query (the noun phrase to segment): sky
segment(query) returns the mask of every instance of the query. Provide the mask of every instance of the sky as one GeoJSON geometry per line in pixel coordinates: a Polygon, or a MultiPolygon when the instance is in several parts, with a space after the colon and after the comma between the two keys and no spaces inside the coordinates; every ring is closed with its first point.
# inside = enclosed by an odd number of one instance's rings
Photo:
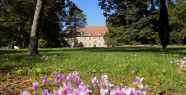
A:
{"type": "Polygon", "coordinates": [[[103,26],[107,25],[105,23],[106,18],[104,17],[102,13],[103,13],[103,9],[102,11],[99,5],[98,7],[98,0],[70,0],[73,1],[82,11],[83,9],[83,14],[85,14],[87,19],[87,25],[85,26],[103,26]]]}

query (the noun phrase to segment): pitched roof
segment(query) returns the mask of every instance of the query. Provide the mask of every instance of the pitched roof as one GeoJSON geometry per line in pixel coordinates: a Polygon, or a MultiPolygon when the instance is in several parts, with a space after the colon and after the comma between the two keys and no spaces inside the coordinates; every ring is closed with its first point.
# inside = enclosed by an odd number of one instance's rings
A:
{"type": "Polygon", "coordinates": [[[80,35],[81,31],[83,34],[81,36],[103,36],[107,31],[108,33],[108,28],[105,26],[88,26],[81,28],[77,29],[77,32],[80,32],[76,34],[78,35],[76,36],[80,36],[80,35]],[[91,35],[90,34],[91,32],[91,35]],[[100,34],[101,32],[101,35],[100,34]]]}

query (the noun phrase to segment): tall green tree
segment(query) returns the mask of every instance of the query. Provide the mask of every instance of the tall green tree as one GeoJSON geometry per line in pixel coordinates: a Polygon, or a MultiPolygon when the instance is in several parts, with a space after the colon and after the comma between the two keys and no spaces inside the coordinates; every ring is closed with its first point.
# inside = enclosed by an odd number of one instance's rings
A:
{"type": "Polygon", "coordinates": [[[62,17],[66,15],[66,12],[64,8],[69,7],[72,3],[71,1],[67,0],[47,0],[45,1],[49,3],[45,3],[49,5],[48,8],[46,5],[46,8],[44,3],[43,5],[44,0],[37,0],[37,4],[35,13],[35,17],[33,17],[37,19],[35,19],[34,19],[31,33],[30,38],[30,45],[28,53],[30,55],[38,54],[38,38],[39,24],[40,26],[39,20],[41,20],[37,18],[41,18],[43,16],[41,15],[43,12],[44,9],[45,11],[44,10],[45,14],[44,12],[45,15],[49,15],[49,14],[54,12],[58,15],[62,16],[62,17]],[[43,10],[41,9],[44,8],[43,10]]]}
{"type": "Polygon", "coordinates": [[[107,26],[109,29],[110,37],[113,37],[110,39],[115,39],[115,42],[120,45],[127,44],[135,44],[140,43],[145,44],[152,43],[156,43],[157,33],[158,19],[158,13],[156,9],[155,8],[155,2],[150,2],[154,0],[150,0],[107,0],[99,0],[99,5],[104,12],[103,14],[106,16],[107,20],[107,26]],[[114,12],[111,12],[111,10],[114,10],[114,12]]]}
{"type": "Polygon", "coordinates": [[[170,44],[186,44],[186,2],[185,2],[182,0],[177,0],[174,4],[170,5],[168,5],[168,10],[169,20],[170,26],[172,30],[172,32],[170,34],[170,44]]]}
{"type": "Polygon", "coordinates": [[[19,45],[23,47],[26,47],[29,39],[30,28],[33,15],[34,11],[34,7],[35,2],[27,0],[1,0],[0,13],[0,24],[1,28],[0,35],[1,36],[0,39],[2,43],[2,45],[19,45]]]}
{"type": "Polygon", "coordinates": [[[84,15],[82,10],[78,8],[74,3],[69,9],[67,13],[67,16],[65,17],[66,27],[67,25],[67,30],[70,31],[70,35],[73,35],[74,39],[73,47],[75,47],[77,45],[76,38],[77,33],[77,29],[84,27],[85,27],[86,23],[87,25],[86,19],[86,15],[84,15]]]}
{"type": "Polygon", "coordinates": [[[168,44],[169,44],[169,40],[171,29],[169,25],[168,14],[166,3],[166,0],[160,0],[160,11],[159,26],[159,36],[161,44],[164,50],[165,50],[168,44]]]}

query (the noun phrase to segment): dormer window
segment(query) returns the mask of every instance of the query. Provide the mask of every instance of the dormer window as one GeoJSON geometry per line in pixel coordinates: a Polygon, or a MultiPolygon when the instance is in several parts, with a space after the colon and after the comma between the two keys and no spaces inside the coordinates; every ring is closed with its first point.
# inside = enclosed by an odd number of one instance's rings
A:
{"type": "Polygon", "coordinates": [[[102,36],[102,34],[103,33],[99,32],[99,36],[102,36]]]}
{"type": "Polygon", "coordinates": [[[89,33],[89,36],[92,36],[92,33],[89,33]]]}
{"type": "Polygon", "coordinates": [[[83,31],[82,32],[81,30],[80,35],[83,35],[83,31]]]}

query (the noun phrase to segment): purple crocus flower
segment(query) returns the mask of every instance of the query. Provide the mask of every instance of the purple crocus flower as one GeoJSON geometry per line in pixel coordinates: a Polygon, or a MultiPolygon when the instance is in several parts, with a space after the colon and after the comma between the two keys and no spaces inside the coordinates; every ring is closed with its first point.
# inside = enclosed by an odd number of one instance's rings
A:
{"type": "Polygon", "coordinates": [[[129,88],[124,91],[125,95],[135,95],[135,88],[129,88]]]}
{"type": "Polygon", "coordinates": [[[74,80],[74,84],[75,83],[79,81],[79,77],[77,71],[75,71],[72,73],[68,75],[74,80]]]}
{"type": "Polygon", "coordinates": [[[174,61],[170,61],[171,65],[173,62],[174,61]]]}
{"type": "Polygon", "coordinates": [[[8,61],[8,58],[6,58],[6,61],[8,61]]]}
{"type": "Polygon", "coordinates": [[[185,62],[183,61],[185,60],[180,60],[181,63],[185,62]]]}
{"type": "Polygon", "coordinates": [[[62,74],[62,78],[64,82],[65,80],[65,82],[70,80],[70,77],[66,75],[62,74]]]}
{"type": "Polygon", "coordinates": [[[183,68],[185,66],[181,64],[180,66],[179,64],[180,68],[183,68]]]}
{"type": "Polygon", "coordinates": [[[93,84],[93,86],[96,90],[98,86],[98,79],[97,81],[96,77],[95,77],[91,79],[93,84]]]}
{"type": "Polygon", "coordinates": [[[114,86],[113,84],[109,83],[108,82],[108,86],[111,88],[115,87],[114,86]]]}
{"type": "Polygon", "coordinates": [[[51,74],[55,77],[54,78],[58,76],[60,74],[58,72],[51,74]]]}
{"type": "Polygon", "coordinates": [[[90,86],[86,84],[85,85],[82,81],[81,84],[78,86],[79,87],[73,90],[73,93],[70,94],[73,95],[89,95],[90,91],[91,92],[93,91],[89,90],[90,88],[90,86]]]}
{"type": "Polygon", "coordinates": [[[74,76],[78,76],[78,75],[77,71],[75,71],[70,74],[68,75],[72,78],[74,76]]]}
{"type": "Polygon", "coordinates": [[[54,83],[56,84],[60,83],[63,77],[62,75],[57,72],[53,74],[54,78],[54,83]]]}
{"type": "Polygon", "coordinates": [[[101,82],[99,83],[101,87],[103,87],[105,90],[109,85],[108,81],[105,82],[101,82]]]}
{"type": "Polygon", "coordinates": [[[52,90],[54,91],[49,93],[51,94],[48,95],[60,95],[57,90],[52,90]]]}
{"type": "Polygon", "coordinates": [[[48,89],[43,89],[45,90],[41,90],[41,95],[49,95],[48,89]]]}
{"type": "Polygon", "coordinates": [[[45,85],[45,84],[50,82],[50,81],[47,76],[43,77],[42,78],[42,84],[45,85]]]}
{"type": "Polygon", "coordinates": [[[176,61],[178,60],[174,60],[174,63],[178,62],[176,61]]]}
{"type": "Polygon", "coordinates": [[[48,56],[46,56],[45,59],[45,61],[48,61],[48,56]]]}
{"type": "Polygon", "coordinates": [[[146,95],[146,91],[139,91],[141,90],[135,92],[137,93],[134,95],[146,95]]]}
{"type": "Polygon", "coordinates": [[[107,75],[101,75],[101,81],[107,81],[107,75]]]}
{"type": "Polygon", "coordinates": [[[107,79],[107,75],[101,75],[101,82],[99,83],[101,87],[103,87],[105,90],[109,85],[109,83],[107,79]]]}
{"type": "Polygon", "coordinates": [[[70,81],[67,85],[64,81],[63,83],[63,87],[59,87],[58,93],[60,94],[58,95],[63,95],[67,94],[67,93],[72,87],[70,81]]]}
{"type": "Polygon", "coordinates": [[[118,87],[116,87],[112,89],[111,88],[110,95],[123,95],[124,93],[123,89],[122,91],[121,88],[117,86],[118,87]]]}
{"type": "Polygon", "coordinates": [[[179,63],[176,64],[179,65],[179,63]]]}
{"type": "Polygon", "coordinates": [[[107,95],[108,93],[108,89],[105,89],[101,88],[100,93],[102,95],[107,95]]]}
{"type": "Polygon", "coordinates": [[[44,58],[47,56],[45,55],[41,56],[44,58]]]}
{"type": "Polygon", "coordinates": [[[143,89],[143,85],[138,85],[138,88],[141,92],[143,89]]]}
{"type": "Polygon", "coordinates": [[[33,82],[33,89],[36,90],[38,88],[39,84],[38,82],[33,82]]]}
{"type": "Polygon", "coordinates": [[[146,91],[150,88],[149,87],[148,85],[145,85],[145,89],[146,91]]]}
{"type": "Polygon", "coordinates": [[[30,92],[28,91],[23,91],[22,90],[21,95],[30,95],[30,92]]]}
{"type": "Polygon", "coordinates": [[[144,79],[139,77],[138,77],[134,80],[133,84],[138,84],[144,79]]]}
{"type": "Polygon", "coordinates": [[[184,60],[186,60],[186,57],[184,57],[184,60]]]}

